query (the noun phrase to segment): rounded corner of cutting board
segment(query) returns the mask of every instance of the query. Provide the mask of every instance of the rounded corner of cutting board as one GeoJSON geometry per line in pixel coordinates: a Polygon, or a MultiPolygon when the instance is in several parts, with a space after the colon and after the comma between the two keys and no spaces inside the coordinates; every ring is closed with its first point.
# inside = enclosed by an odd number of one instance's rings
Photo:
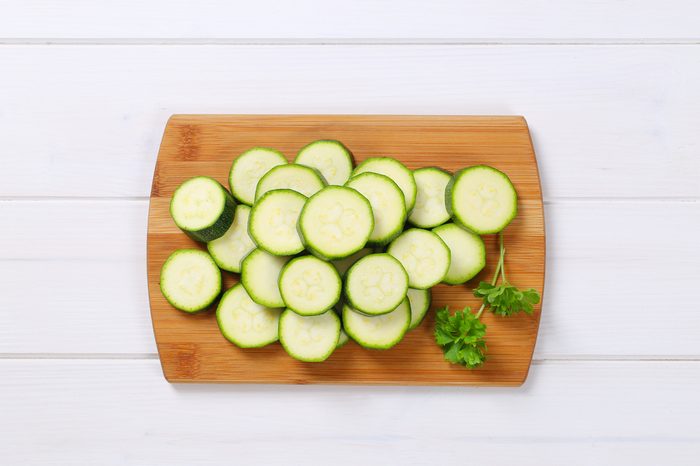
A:
{"type": "MultiPolygon", "coordinates": [[[[522,386],[527,380],[536,341],[541,313],[541,302],[532,316],[521,315],[501,320],[487,313],[484,318],[488,328],[489,359],[482,369],[471,371],[446,363],[432,338],[432,312],[420,327],[409,334],[397,347],[384,352],[365,350],[351,343],[340,349],[323,364],[304,364],[289,358],[278,344],[255,350],[239,350],[221,337],[212,312],[191,316],[171,308],[160,294],[158,283],[160,267],[170,251],[183,247],[202,247],[181,233],[169,218],[169,199],[175,187],[186,178],[198,174],[213,176],[226,185],[230,163],[238,154],[255,145],[269,145],[278,148],[291,160],[302,146],[315,139],[339,139],[350,148],[358,163],[371,156],[392,155],[412,168],[428,165],[439,165],[452,171],[462,166],[484,163],[496,166],[511,177],[519,194],[519,214],[506,231],[509,273],[518,285],[544,291],[545,241],[543,204],[537,163],[526,118],[520,116],[276,115],[175,115],[168,117],[155,167],[149,209],[147,248],[149,298],[153,327],[164,376],[169,383],[189,382],[378,384],[387,385],[463,385],[522,386]]],[[[489,235],[485,238],[489,259],[486,269],[466,287],[437,286],[434,290],[433,310],[448,304],[453,309],[478,304],[469,291],[479,280],[492,272],[497,252],[495,237],[489,235]]],[[[225,283],[230,286],[236,279],[226,272],[225,283]]]]}

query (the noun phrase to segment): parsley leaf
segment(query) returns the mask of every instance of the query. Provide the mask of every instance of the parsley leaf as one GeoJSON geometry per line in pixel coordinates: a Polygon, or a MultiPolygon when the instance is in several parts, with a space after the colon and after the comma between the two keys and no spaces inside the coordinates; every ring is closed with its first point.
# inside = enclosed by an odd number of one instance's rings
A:
{"type": "Polygon", "coordinates": [[[436,317],[435,336],[436,342],[442,349],[446,360],[455,364],[460,364],[471,369],[481,366],[486,361],[486,344],[484,339],[486,332],[486,325],[481,322],[478,316],[472,313],[469,307],[452,315],[447,306],[437,311],[436,317]]]}
{"type": "Polygon", "coordinates": [[[502,316],[510,316],[522,311],[528,314],[533,314],[533,306],[540,302],[540,296],[535,289],[520,290],[514,286],[506,282],[499,285],[494,285],[482,281],[474,291],[475,296],[483,299],[484,303],[494,314],[502,316]]]}

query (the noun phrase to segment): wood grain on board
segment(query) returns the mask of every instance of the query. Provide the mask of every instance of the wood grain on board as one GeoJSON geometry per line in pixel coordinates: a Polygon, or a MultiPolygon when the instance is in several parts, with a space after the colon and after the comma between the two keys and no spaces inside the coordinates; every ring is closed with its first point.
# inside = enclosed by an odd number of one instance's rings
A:
{"type": "MultiPolygon", "coordinates": [[[[320,383],[419,385],[521,385],[527,376],[537,336],[541,306],[537,306],[534,314],[500,318],[485,312],[483,319],[487,326],[488,361],[481,369],[471,371],[446,363],[432,336],[435,309],[447,305],[455,309],[479,304],[470,291],[478,282],[491,274],[498,258],[495,236],[486,236],[488,266],[475,279],[463,286],[438,286],[433,289],[433,302],[426,320],[392,349],[383,351],[365,349],[352,342],[337,351],[324,363],[303,363],[290,358],[278,343],[259,349],[239,349],[227,341],[219,332],[213,312],[189,315],[172,308],[159,291],[160,267],[172,251],[179,248],[202,247],[180,232],[169,216],[169,202],[174,189],[187,178],[198,175],[212,176],[226,185],[231,162],[239,154],[252,146],[269,146],[281,150],[291,161],[300,148],[316,139],[339,139],[352,151],[357,163],[372,156],[393,156],[412,169],[435,165],[451,171],[475,164],[489,164],[509,174],[519,194],[519,214],[505,232],[508,278],[518,286],[544,290],[545,240],[542,198],[536,161],[526,122],[522,117],[307,115],[175,115],[167,122],[153,178],[148,225],[148,280],[152,321],[163,371],[169,382],[320,383]]],[[[225,273],[226,289],[238,280],[236,274],[225,273]]]]}

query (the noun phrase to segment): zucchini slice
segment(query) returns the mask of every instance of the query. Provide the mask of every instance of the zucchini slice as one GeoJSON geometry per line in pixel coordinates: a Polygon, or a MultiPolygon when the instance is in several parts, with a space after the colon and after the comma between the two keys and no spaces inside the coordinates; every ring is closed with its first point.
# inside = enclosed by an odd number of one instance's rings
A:
{"type": "Polygon", "coordinates": [[[235,213],[233,221],[227,232],[221,237],[207,243],[207,248],[210,254],[216,263],[221,269],[232,272],[240,273],[242,260],[255,248],[255,244],[248,233],[248,223],[250,211],[250,207],[243,204],[238,204],[235,209],[235,213]]]}
{"type": "Polygon", "coordinates": [[[243,348],[255,348],[265,346],[278,340],[278,330],[279,320],[282,310],[269,308],[257,304],[250,297],[240,282],[225,292],[220,301],[216,313],[217,323],[224,337],[237,346],[243,348]]]}
{"type": "Polygon", "coordinates": [[[175,191],[170,202],[170,213],[176,225],[195,241],[206,242],[212,241],[224,235],[233,222],[234,212],[236,203],[230,193],[217,181],[209,177],[200,176],[186,180],[175,191]]]}
{"type": "Polygon", "coordinates": [[[297,192],[308,198],[325,187],[326,183],[318,171],[314,169],[301,165],[295,164],[288,164],[279,166],[273,168],[261,178],[257,186],[255,197],[256,202],[266,193],[273,190],[284,189],[289,189],[297,192]]]}
{"type": "Polygon", "coordinates": [[[282,314],[279,324],[279,330],[280,342],[289,355],[300,361],[307,362],[321,362],[327,359],[336,348],[339,340],[341,328],[340,319],[334,311],[328,311],[320,315],[308,316],[302,316],[287,308],[282,314]]]}
{"type": "Polygon", "coordinates": [[[303,242],[307,249],[315,255],[325,260],[333,260],[347,257],[362,249],[366,244],[374,226],[372,210],[368,200],[354,189],[336,186],[328,186],[308,199],[301,213],[299,220],[299,228],[303,242]]]}
{"type": "Polygon", "coordinates": [[[342,287],[340,276],[332,264],[312,256],[304,256],[293,259],[285,265],[280,274],[279,281],[279,290],[287,308],[301,315],[319,315],[329,310],[339,301],[342,287]]]}
{"type": "Polygon", "coordinates": [[[347,344],[350,339],[346,332],[341,328],[341,329],[337,345],[336,344],[336,349],[340,348],[347,344]]]}
{"type": "Polygon", "coordinates": [[[425,228],[433,228],[446,222],[450,219],[450,215],[447,211],[445,204],[445,191],[447,186],[452,179],[452,175],[448,172],[442,169],[435,167],[425,167],[414,171],[413,173],[417,187],[416,203],[408,219],[410,223],[418,227],[425,228]]]}
{"type": "Polygon", "coordinates": [[[243,260],[241,270],[241,282],[250,296],[252,300],[261,305],[271,308],[279,308],[284,307],[284,302],[280,293],[278,283],[280,273],[282,269],[290,259],[290,257],[278,256],[270,254],[259,248],[254,250],[243,260]]]}
{"type": "Polygon", "coordinates": [[[449,268],[451,259],[449,248],[439,236],[431,231],[414,228],[405,231],[389,245],[387,252],[396,258],[402,264],[408,275],[408,286],[412,288],[425,289],[432,287],[443,280],[449,268]]]}
{"type": "Polygon", "coordinates": [[[368,240],[368,244],[379,245],[386,245],[402,232],[406,217],[406,213],[403,193],[393,180],[379,173],[366,172],[353,177],[345,185],[356,190],[368,200],[372,208],[374,220],[374,228],[368,240]]]}
{"type": "Polygon", "coordinates": [[[416,328],[422,322],[430,307],[431,303],[431,290],[429,289],[424,290],[409,288],[407,292],[407,297],[409,301],[411,312],[411,321],[409,326],[409,330],[416,328]]]}
{"type": "Polygon", "coordinates": [[[395,182],[404,194],[406,212],[411,212],[414,206],[416,198],[416,183],[414,179],[413,172],[400,162],[390,157],[375,157],[367,159],[357,166],[353,172],[353,176],[366,172],[371,172],[381,174],[386,176],[395,182]]]}
{"type": "Polygon", "coordinates": [[[490,166],[479,165],[459,170],[447,186],[445,197],[447,209],[455,222],[479,234],[491,234],[500,232],[510,223],[517,213],[517,194],[511,181],[504,173],[490,166]]]}
{"type": "Polygon", "coordinates": [[[258,247],[274,255],[283,256],[291,256],[303,251],[304,247],[297,229],[297,222],[301,211],[307,199],[304,195],[289,189],[278,189],[266,193],[253,205],[250,216],[249,227],[249,233],[258,247]]]}
{"type": "Polygon", "coordinates": [[[374,349],[388,349],[400,342],[408,329],[411,319],[410,305],[405,297],[398,306],[390,313],[377,316],[368,316],[354,310],[348,305],[344,305],[342,317],[344,329],[353,340],[364,347],[374,349]]]}
{"type": "Polygon", "coordinates": [[[280,152],[273,149],[261,147],[255,147],[239,155],[233,162],[229,174],[229,186],[234,197],[240,202],[248,205],[252,205],[255,199],[255,194],[258,182],[269,170],[276,166],[283,165],[288,163],[284,155],[280,152]]]}
{"type": "Polygon", "coordinates": [[[390,255],[385,253],[367,255],[358,261],[347,271],[345,285],[345,295],[350,306],[354,309],[368,315],[378,315],[392,312],[405,298],[408,288],[408,275],[399,261],[390,255]]]}
{"type": "Polygon", "coordinates": [[[160,278],[160,289],[167,301],[174,307],[187,313],[195,313],[209,307],[220,294],[222,286],[222,278],[220,270],[210,255],[203,251],[196,249],[181,249],[173,252],[162,266],[160,278]]]}
{"type": "Polygon", "coordinates": [[[484,242],[480,236],[465,229],[453,223],[449,223],[433,229],[432,231],[441,237],[450,250],[451,259],[449,269],[443,280],[444,283],[451,285],[457,285],[465,283],[474,277],[485,267],[486,261],[486,252],[484,242]]]}
{"type": "Polygon", "coordinates": [[[335,140],[319,140],[311,143],[301,149],[295,159],[295,163],[307,166],[318,170],[325,179],[329,185],[338,185],[342,186],[350,177],[353,167],[352,153],[340,142],[335,140]]]}

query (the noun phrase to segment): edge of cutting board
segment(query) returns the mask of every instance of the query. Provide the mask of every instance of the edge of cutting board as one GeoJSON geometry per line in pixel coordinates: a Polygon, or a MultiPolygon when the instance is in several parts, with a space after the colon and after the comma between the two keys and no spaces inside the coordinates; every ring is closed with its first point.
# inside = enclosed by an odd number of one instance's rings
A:
{"type": "MultiPolygon", "coordinates": [[[[252,383],[304,384],[441,385],[518,386],[527,379],[538,334],[542,301],[531,316],[521,315],[505,319],[485,313],[490,358],[482,368],[472,371],[445,362],[431,335],[432,315],[393,349],[382,352],[363,349],[351,341],[324,363],[302,363],[289,358],[279,344],[256,350],[242,350],[234,347],[219,334],[213,311],[191,316],[169,307],[160,293],[158,283],[159,270],[166,253],[180,247],[201,247],[180,232],[166,213],[172,189],[187,177],[202,174],[215,177],[227,185],[228,165],[244,148],[268,144],[280,149],[291,161],[299,148],[315,139],[336,138],[344,142],[359,160],[381,154],[394,156],[412,168],[429,165],[442,165],[428,149],[439,152],[451,165],[494,164],[510,175],[519,193],[519,213],[510,229],[519,233],[506,236],[510,275],[519,287],[534,286],[544,295],[546,252],[544,213],[539,172],[527,121],[521,116],[362,115],[171,115],[166,125],[154,172],[149,208],[147,255],[148,281],[152,323],[164,376],[169,382],[252,383]],[[513,175],[514,166],[528,173],[513,175]],[[348,137],[358,132],[364,134],[358,138],[348,137]],[[514,339],[522,340],[520,345],[511,345],[514,339]],[[518,277],[528,277],[526,284],[518,277]],[[524,237],[531,243],[521,244],[524,237]]],[[[478,279],[489,275],[496,250],[492,235],[486,238],[488,267],[464,288],[440,286],[436,293],[453,303],[457,300],[476,304],[476,299],[468,296],[478,279]]],[[[232,274],[225,273],[225,286],[233,284],[232,274]]]]}

